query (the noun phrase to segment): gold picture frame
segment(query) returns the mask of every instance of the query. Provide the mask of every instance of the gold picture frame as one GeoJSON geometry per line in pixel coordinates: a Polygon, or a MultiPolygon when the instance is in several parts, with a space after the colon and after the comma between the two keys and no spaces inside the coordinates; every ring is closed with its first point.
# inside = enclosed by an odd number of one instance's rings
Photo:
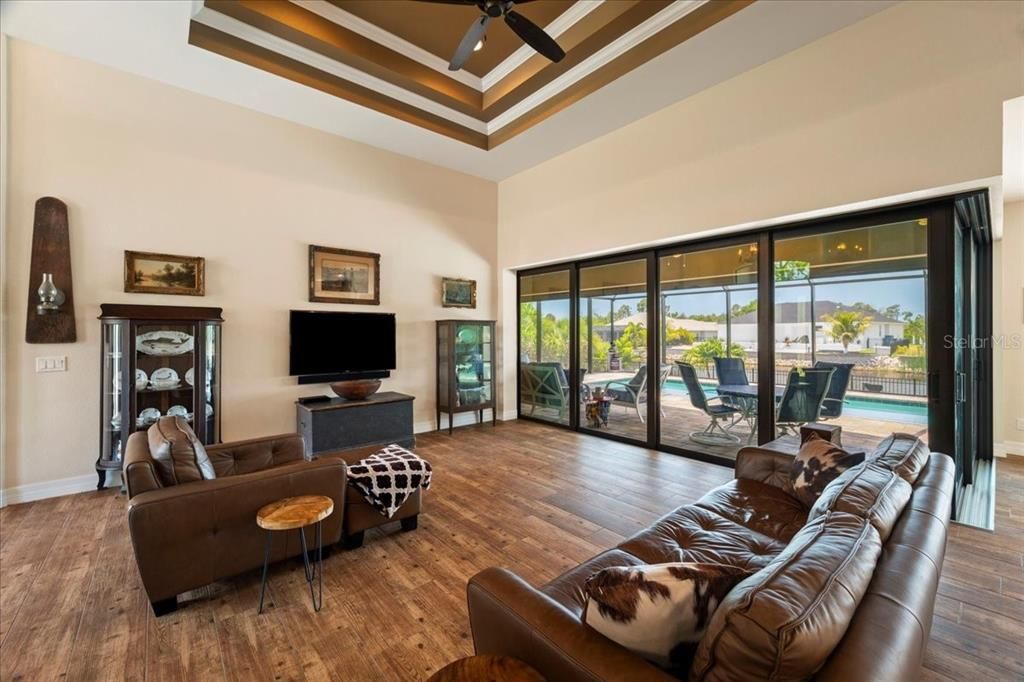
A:
{"type": "Polygon", "coordinates": [[[124,292],[129,293],[140,293],[201,296],[205,296],[205,258],[197,257],[125,250],[124,255],[124,292]]]}
{"type": "Polygon", "coordinates": [[[474,280],[450,278],[442,278],[442,306],[448,308],[466,308],[475,309],[477,304],[477,282],[474,280]]]}
{"type": "Polygon", "coordinates": [[[373,305],[380,305],[380,254],[357,251],[309,245],[309,302],[343,303],[373,305]]]}

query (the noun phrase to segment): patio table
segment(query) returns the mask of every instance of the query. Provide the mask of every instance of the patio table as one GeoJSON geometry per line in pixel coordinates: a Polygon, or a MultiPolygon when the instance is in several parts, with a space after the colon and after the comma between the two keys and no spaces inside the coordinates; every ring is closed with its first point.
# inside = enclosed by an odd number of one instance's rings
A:
{"type": "MultiPolygon", "coordinates": [[[[749,428],[748,443],[752,441],[755,433],[757,412],[758,384],[723,384],[715,387],[720,396],[731,398],[733,403],[740,409],[740,418],[727,428],[730,429],[741,420],[745,422],[749,428]]],[[[785,390],[785,386],[775,386],[775,399],[776,403],[781,399],[785,390]]]]}

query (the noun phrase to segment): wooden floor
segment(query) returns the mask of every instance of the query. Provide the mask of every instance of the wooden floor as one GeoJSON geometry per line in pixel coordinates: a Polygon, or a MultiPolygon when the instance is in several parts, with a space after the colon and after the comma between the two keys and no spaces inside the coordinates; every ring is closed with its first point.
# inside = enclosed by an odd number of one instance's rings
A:
{"type": "MultiPolygon", "coordinates": [[[[324,610],[313,614],[299,562],[280,563],[271,571],[271,609],[257,617],[259,578],[257,570],[191,594],[178,612],[160,619],[153,618],[138,578],[127,533],[124,498],[112,490],[44,500],[0,509],[0,680],[298,680],[421,680],[451,660],[472,653],[464,597],[467,577],[489,565],[505,565],[537,584],[621,540],[667,511],[732,478],[729,469],[536,424],[515,422],[459,429],[455,436],[422,435],[418,450],[434,463],[435,477],[418,530],[408,534],[369,532],[363,549],[334,552],[325,562],[324,610]]],[[[955,525],[950,539],[923,680],[1019,680],[1024,678],[1024,567],[1024,460],[1000,460],[995,533],[955,525]]]]}
{"type": "MultiPolygon", "coordinates": [[[[699,443],[691,438],[691,434],[703,431],[709,424],[710,419],[704,412],[693,407],[684,400],[674,397],[665,401],[662,411],[660,440],[663,444],[734,460],[738,451],[749,444],[751,426],[742,420],[728,428],[729,432],[738,438],[738,442],[718,444],[699,443]]],[[[842,441],[845,448],[870,451],[887,436],[894,432],[910,433],[927,441],[927,425],[905,422],[868,419],[845,414],[839,418],[828,422],[842,427],[842,441]]],[[[616,404],[611,407],[607,425],[601,425],[593,430],[608,433],[644,442],[647,436],[647,424],[641,421],[634,408],[616,404]]],[[[570,422],[567,412],[560,413],[557,409],[522,404],[521,414],[565,425],[570,422]]]]}

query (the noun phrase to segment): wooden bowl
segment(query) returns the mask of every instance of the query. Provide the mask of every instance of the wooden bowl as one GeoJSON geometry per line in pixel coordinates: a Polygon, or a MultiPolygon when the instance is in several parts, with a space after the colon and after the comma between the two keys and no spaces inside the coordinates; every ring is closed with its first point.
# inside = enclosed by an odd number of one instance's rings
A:
{"type": "Polygon", "coordinates": [[[367,398],[378,391],[381,385],[381,380],[377,379],[364,379],[360,380],[349,380],[332,383],[331,388],[338,396],[350,400],[363,400],[367,398]]]}

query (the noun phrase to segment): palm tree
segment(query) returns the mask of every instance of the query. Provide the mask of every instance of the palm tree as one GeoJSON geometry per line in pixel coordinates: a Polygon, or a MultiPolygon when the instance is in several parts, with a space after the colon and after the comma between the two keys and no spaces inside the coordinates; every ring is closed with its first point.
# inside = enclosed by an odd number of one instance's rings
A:
{"type": "Polygon", "coordinates": [[[904,329],[904,337],[908,339],[915,344],[920,343],[925,337],[926,329],[925,318],[920,314],[912,319],[907,320],[904,329]]]}
{"type": "Polygon", "coordinates": [[[870,325],[872,318],[859,311],[840,311],[832,315],[823,315],[822,320],[826,323],[831,325],[830,335],[842,343],[845,353],[848,349],[849,344],[867,331],[870,325]]]}

